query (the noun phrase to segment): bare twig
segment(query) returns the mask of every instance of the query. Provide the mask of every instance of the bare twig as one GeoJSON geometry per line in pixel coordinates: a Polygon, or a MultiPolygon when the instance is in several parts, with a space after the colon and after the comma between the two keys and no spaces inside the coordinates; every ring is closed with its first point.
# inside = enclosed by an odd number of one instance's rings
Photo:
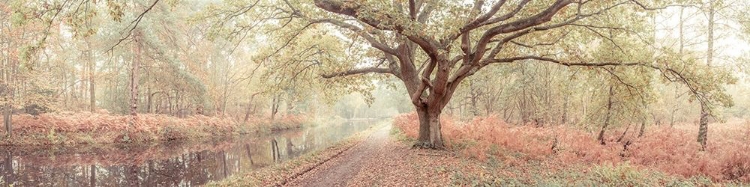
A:
{"type": "Polygon", "coordinates": [[[138,25],[145,15],[147,13],[155,7],[155,5],[161,0],[155,0],[147,9],[137,16],[137,18],[131,22],[128,26],[130,28],[127,33],[124,37],[119,39],[114,45],[107,50],[107,52],[110,52],[111,51],[125,40],[130,37],[133,31],[138,25]],[[132,28],[131,26],[132,24],[132,28]]]}

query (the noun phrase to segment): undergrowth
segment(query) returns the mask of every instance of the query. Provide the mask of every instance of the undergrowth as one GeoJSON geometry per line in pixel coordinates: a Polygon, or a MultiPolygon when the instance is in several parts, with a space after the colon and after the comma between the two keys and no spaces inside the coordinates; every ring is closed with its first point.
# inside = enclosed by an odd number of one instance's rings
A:
{"type": "MultiPolygon", "coordinates": [[[[280,119],[274,120],[260,118],[252,119],[247,122],[239,123],[229,118],[225,118],[197,115],[180,118],[171,116],[154,114],[141,114],[137,116],[89,113],[58,114],[43,114],[36,117],[25,114],[13,116],[13,138],[0,138],[0,145],[66,145],[89,144],[128,143],[140,143],[158,141],[166,141],[217,136],[275,131],[300,127],[307,119],[303,116],[296,116],[288,115],[280,119]]],[[[5,135],[5,131],[0,129],[0,134],[5,135]]]]}
{"type": "MultiPolygon", "coordinates": [[[[523,168],[540,164],[542,173],[560,173],[561,176],[549,175],[541,181],[525,181],[524,184],[544,184],[544,180],[554,183],[567,185],[608,184],[614,186],[641,186],[651,184],[668,185],[686,183],[697,185],[713,182],[730,183],[750,183],[750,150],[750,123],[711,124],[709,144],[707,151],[699,151],[700,145],[694,140],[697,135],[697,126],[683,126],[673,127],[663,126],[649,127],[641,138],[633,130],[618,141],[623,133],[622,129],[609,130],[605,145],[601,145],[596,139],[596,135],[574,127],[560,126],[539,127],[511,125],[494,116],[476,118],[466,123],[456,123],[447,118],[441,119],[442,132],[448,148],[466,157],[476,159],[501,168],[523,168]],[[591,172],[581,176],[567,176],[576,174],[568,169],[576,167],[590,168],[591,172]],[[573,184],[568,181],[548,181],[560,177],[564,180],[576,179],[573,184]],[[650,177],[659,175],[653,182],[650,177]],[[615,177],[624,181],[614,180],[615,177]]],[[[418,134],[418,119],[416,114],[412,113],[395,117],[394,126],[407,137],[416,138],[418,134]]],[[[490,178],[492,183],[500,181],[503,186],[513,184],[512,179],[490,178]]]]}

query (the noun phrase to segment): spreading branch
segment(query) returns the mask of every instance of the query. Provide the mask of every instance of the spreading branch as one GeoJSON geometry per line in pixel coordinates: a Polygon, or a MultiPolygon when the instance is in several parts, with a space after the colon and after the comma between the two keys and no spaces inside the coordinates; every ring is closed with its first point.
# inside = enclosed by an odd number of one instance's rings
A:
{"type": "Polygon", "coordinates": [[[390,69],[386,68],[370,67],[366,68],[362,68],[348,70],[346,71],[327,74],[320,75],[324,78],[328,78],[341,77],[355,75],[373,73],[378,73],[393,74],[393,73],[390,69]]]}
{"type": "Polygon", "coordinates": [[[131,36],[133,31],[135,30],[145,15],[147,13],[155,7],[155,5],[161,0],[155,0],[149,7],[137,16],[135,20],[131,21],[131,22],[128,26],[130,29],[126,32],[127,34],[123,37],[118,40],[114,45],[107,50],[107,52],[111,51],[125,40],[131,36]]]}

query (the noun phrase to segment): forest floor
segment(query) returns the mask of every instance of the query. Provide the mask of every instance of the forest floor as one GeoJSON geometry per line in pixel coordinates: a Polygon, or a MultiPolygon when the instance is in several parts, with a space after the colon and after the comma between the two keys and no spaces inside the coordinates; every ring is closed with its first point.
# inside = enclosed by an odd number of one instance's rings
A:
{"type": "Polygon", "coordinates": [[[459,168],[460,159],[452,156],[446,151],[424,150],[416,150],[390,136],[391,126],[380,127],[363,141],[349,150],[294,179],[284,186],[443,186],[449,183],[451,171],[445,168],[459,168]]]}
{"type": "Polygon", "coordinates": [[[481,165],[474,160],[458,158],[451,151],[412,149],[410,144],[402,139],[404,135],[398,135],[391,130],[391,124],[376,126],[328,149],[286,163],[233,177],[208,186],[366,186],[444,186],[451,183],[452,176],[456,173],[467,173],[472,169],[474,174],[481,165]]]}
{"type": "MultiPolygon", "coordinates": [[[[399,124],[402,119],[396,118],[393,128],[390,124],[380,124],[333,146],[288,162],[243,174],[236,175],[208,186],[603,186],[745,186],[744,180],[713,180],[706,176],[694,176],[686,177],[627,162],[614,162],[592,163],[583,158],[576,157],[572,158],[581,161],[562,164],[557,156],[538,156],[531,159],[529,153],[521,151],[513,151],[513,145],[492,146],[485,152],[473,152],[473,148],[481,146],[481,139],[465,142],[453,142],[454,146],[445,150],[412,149],[413,138],[399,124]]],[[[521,134],[515,134],[519,138],[526,138],[521,134]]]]}

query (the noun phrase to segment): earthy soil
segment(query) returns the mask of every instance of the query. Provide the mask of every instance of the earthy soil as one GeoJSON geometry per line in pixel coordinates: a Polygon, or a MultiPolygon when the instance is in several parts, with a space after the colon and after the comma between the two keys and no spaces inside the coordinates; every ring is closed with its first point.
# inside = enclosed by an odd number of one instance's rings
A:
{"type": "Polygon", "coordinates": [[[379,129],[357,145],[304,174],[291,180],[284,186],[408,186],[444,186],[449,184],[451,176],[458,168],[466,168],[466,164],[462,164],[460,160],[447,151],[423,150],[414,150],[408,145],[393,138],[389,135],[391,126],[386,126],[379,129]]]}

